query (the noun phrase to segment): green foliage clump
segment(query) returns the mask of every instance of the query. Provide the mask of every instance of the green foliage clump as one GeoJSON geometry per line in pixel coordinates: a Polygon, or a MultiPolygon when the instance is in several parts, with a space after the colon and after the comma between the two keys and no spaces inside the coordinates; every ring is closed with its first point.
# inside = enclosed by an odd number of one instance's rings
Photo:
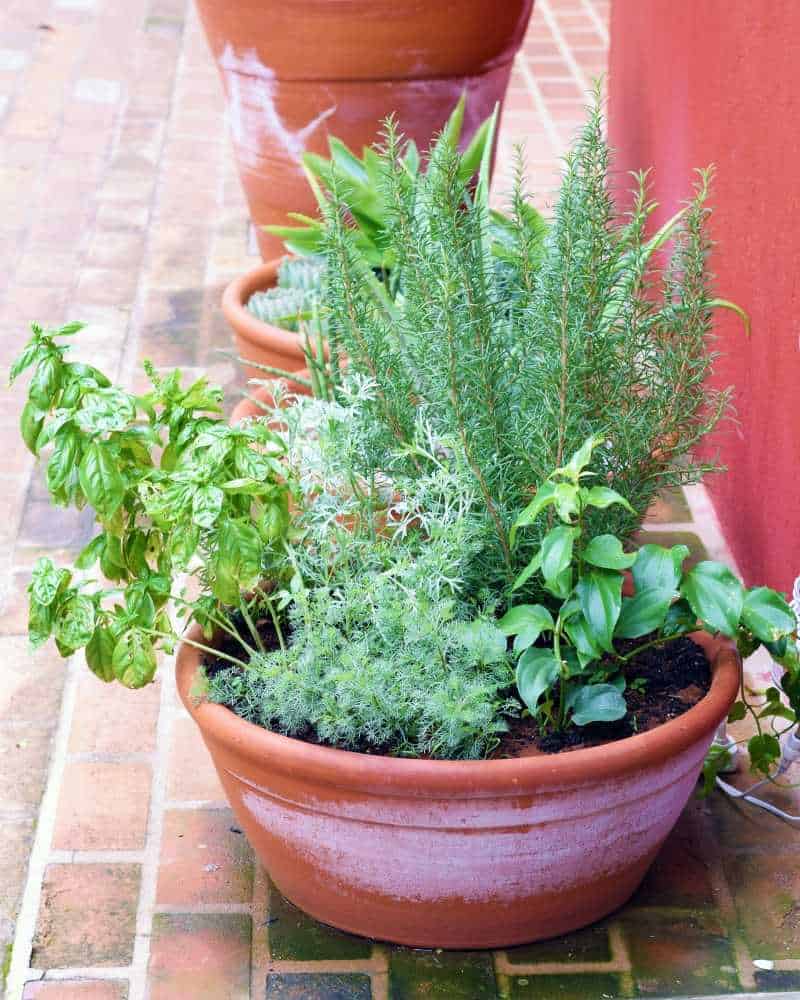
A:
{"type": "Polygon", "coordinates": [[[328,322],[333,354],[347,354],[350,368],[375,383],[374,400],[364,413],[373,433],[360,474],[396,470],[402,454],[408,470],[416,422],[422,414],[438,437],[454,440],[472,472],[494,540],[494,553],[485,568],[488,583],[502,590],[516,575],[527,552],[511,552],[509,529],[528,492],[591,435],[604,439],[593,460],[593,472],[622,490],[636,512],[601,511],[596,523],[629,534],[661,486],[692,482],[712,466],[692,459],[691,449],[725,412],[730,394],[715,392],[705,381],[715,357],[710,347],[713,300],[707,268],[707,176],[702,177],[692,201],[654,241],[644,233],[653,206],[646,198],[644,176],[638,178],[634,204],[627,221],[617,219],[609,192],[609,158],[599,107],[595,106],[566,165],[553,223],[546,232],[529,212],[520,186],[515,192],[506,230],[515,236],[504,249],[502,271],[492,250],[487,176],[483,172],[473,194],[460,178],[458,155],[445,142],[434,145],[426,172],[410,180],[402,166],[402,140],[389,122],[381,161],[392,223],[386,240],[401,274],[401,293],[390,307],[376,295],[348,229],[346,193],[328,213],[328,322]],[[666,269],[659,269],[655,252],[671,234],[675,239],[666,269]]]}
{"type": "Polygon", "coordinates": [[[251,606],[261,609],[270,597],[259,588],[265,574],[280,579],[283,565],[275,560],[287,532],[289,489],[279,460],[285,449],[280,438],[263,423],[232,427],[221,417],[221,391],[202,378],[185,387],[177,370],[162,378],[147,364],[152,388],[140,397],[115,386],[95,367],[67,360],[68,339],[82,329],[78,322],[51,332],[33,325],[33,335],[11,370],[12,381],[28,368],[34,368],[20,425],[27,447],[37,458],[47,454],[46,483],[53,501],[61,506],[92,507],[100,530],[75,560],[77,575],[43,557],[36,563],[29,588],[29,636],[35,646],[52,637],[64,657],[85,648],[88,667],[105,682],[116,680],[129,687],[141,687],[154,679],[158,648],[171,649],[178,635],[168,613],[168,601],[178,603],[179,613],[200,622],[210,638],[215,628],[230,632],[229,609],[233,606],[251,623],[251,606]],[[198,572],[197,594],[186,600],[176,587],[190,567],[198,572]],[[116,586],[108,589],[87,574],[98,564],[101,575],[116,586]]]}

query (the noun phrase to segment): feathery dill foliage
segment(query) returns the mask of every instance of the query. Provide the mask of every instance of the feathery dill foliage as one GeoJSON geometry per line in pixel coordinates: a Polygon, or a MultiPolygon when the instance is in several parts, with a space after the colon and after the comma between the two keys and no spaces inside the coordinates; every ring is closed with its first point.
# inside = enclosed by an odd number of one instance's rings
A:
{"type": "MultiPolygon", "coordinates": [[[[289,734],[309,734],[341,747],[393,747],[397,752],[473,758],[489,753],[518,703],[510,699],[514,679],[504,635],[491,624],[508,604],[511,585],[548,528],[546,513],[516,548],[509,544],[510,527],[537,485],[593,435],[605,441],[593,452],[591,472],[623,493],[641,515],[662,485],[693,481],[707,468],[691,460],[690,449],[722,416],[729,398],[703,385],[714,357],[708,347],[713,304],[706,267],[708,174],[701,174],[694,196],[672,228],[672,257],[661,272],[653,252],[665,242],[667,231],[649,239],[644,230],[653,208],[646,195],[646,175],[638,175],[631,213],[621,221],[615,216],[608,189],[609,156],[597,102],[566,164],[554,219],[548,229],[525,200],[521,169],[508,216],[499,218],[489,211],[486,168],[471,189],[459,177],[459,156],[447,141],[433,144],[425,174],[410,175],[403,162],[403,141],[391,119],[386,126],[379,164],[391,223],[385,227],[385,258],[393,260],[390,295],[352,241],[347,190],[333,189],[326,219],[326,318],[336,385],[329,399],[301,400],[281,413],[292,481],[298,484],[293,583],[283,599],[292,632],[287,648],[256,657],[246,673],[223,669],[210,680],[210,695],[251,720],[289,734]]],[[[590,533],[631,531],[640,521],[617,506],[593,512],[590,533]]]]}

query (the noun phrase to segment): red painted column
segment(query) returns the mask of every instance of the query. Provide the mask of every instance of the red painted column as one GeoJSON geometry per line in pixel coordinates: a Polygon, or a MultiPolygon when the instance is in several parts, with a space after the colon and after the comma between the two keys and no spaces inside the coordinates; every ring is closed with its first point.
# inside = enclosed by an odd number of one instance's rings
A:
{"type": "Polygon", "coordinates": [[[718,313],[715,385],[735,385],[738,424],[727,423],[710,442],[730,471],[706,480],[723,528],[748,584],[764,583],[787,591],[800,571],[800,4],[793,0],[613,0],[611,26],[609,133],[621,171],[653,165],[653,196],[659,201],[658,220],[674,212],[691,188],[693,167],[715,163],[717,170],[711,202],[714,209],[711,231],[717,244],[713,260],[717,294],[740,304],[752,316],[752,340],[745,340],[740,322],[729,314],[718,313]]]}

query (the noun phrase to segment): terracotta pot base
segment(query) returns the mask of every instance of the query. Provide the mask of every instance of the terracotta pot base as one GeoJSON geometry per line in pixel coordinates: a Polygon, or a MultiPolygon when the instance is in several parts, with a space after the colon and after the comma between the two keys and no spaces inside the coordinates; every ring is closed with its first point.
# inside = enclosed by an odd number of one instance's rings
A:
{"type": "Polygon", "coordinates": [[[247,723],[220,705],[194,704],[188,694],[200,660],[197,651],[183,644],[176,663],[180,695],[200,728],[237,819],[275,883],[287,897],[316,918],[347,931],[410,946],[462,949],[510,946],[562,934],[600,918],[622,905],[634,892],[693,791],[707,749],[738,690],[740,662],[732,645],[699,635],[714,665],[712,687],[704,699],[684,714],[650,731],[599,747],[507,760],[453,762],[382,757],[331,749],[284,737],[247,723]]]}

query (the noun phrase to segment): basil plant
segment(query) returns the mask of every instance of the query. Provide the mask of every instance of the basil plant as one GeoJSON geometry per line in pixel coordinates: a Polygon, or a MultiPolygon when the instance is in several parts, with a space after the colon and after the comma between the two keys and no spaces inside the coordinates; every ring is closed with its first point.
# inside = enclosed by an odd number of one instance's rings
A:
{"type": "MultiPolygon", "coordinates": [[[[157,649],[171,650],[178,633],[167,612],[168,601],[177,606],[179,615],[201,624],[207,637],[220,630],[236,637],[246,653],[262,645],[255,619],[265,614],[275,615],[276,587],[287,563],[284,547],[289,525],[289,486],[280,459],[284,449],[281,438],[259,421],[230,427],[221,414],[221,391],[202,379],[183,387],[179,370],[162,377],[146,364],[152,388],[140,397],[119,388],[93,366],[66,360],[67,339],[82,328],[75,322],[52,332],[33,325],[33,335],[10,371],[12,383],[25,369],[34,369],[20,423],[27,448],[38,458],[47,453],[46,484],[52,500],[58,505],[93,508],[99,531],[78,556],[73,571],[56,567],[48,557],[37,560],[29,586],[29,635],[35,647],[52,637],[63,657],[84,648],[88,666],[99,678],[137,689],[154,679],[157,649]],[[198,582],[188,598],[180,586],[190,570],[198,582]],[[92,574],[99,567],[103,583],[92,574]],[[261,584],[269,578],[271,590],[261,584]]],[[[246,666],[246,661],[222,650],[215,654],[246,666]]]]}

